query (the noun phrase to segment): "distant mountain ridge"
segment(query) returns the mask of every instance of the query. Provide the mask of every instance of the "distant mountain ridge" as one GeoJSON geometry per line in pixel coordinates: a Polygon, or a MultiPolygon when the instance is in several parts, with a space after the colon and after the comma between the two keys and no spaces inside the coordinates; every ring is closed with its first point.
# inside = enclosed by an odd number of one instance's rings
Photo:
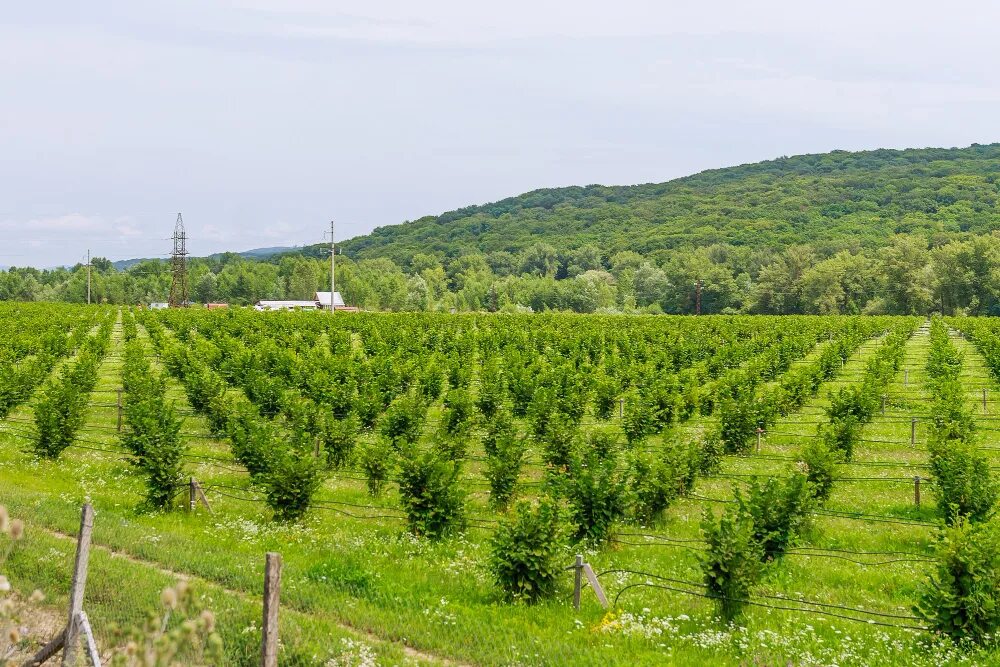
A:
{"type": "MultiPolygon", "coordinates": [[[[356,259],[388,257],[405,266],[416,253],[436,253],[450,258],[468,253],[518,252],[541,241],[563,251],[593,243],[607,256],[627,249],[647,254],[686,247],[726,243],[734,245],[781,247],[802,243],[880,247],[895,233],[985,234],[1000,229],[998,178],[1000,174],[1000,143],[959,148],[934,148],[809,154],[705,171],[662,183],[622,186],[587,185],[536,190],[513,197],[380,228],[340,243],[343,253],[356,259]]],[[[318,258],[326,246],[316,245],[298,251],[318,258]]]]}
{"type": "MultiPolygon", "coordinates": [[[[276,255],[290,253],[294,253],[301,250],[301,247],[291,246],[277,246],[271,247],[259,248],[233,253],[246,258],[253,259],[266,259],[276,255]]],[[[162,261],[162,258],[132,258],[134,259],[121,260],[113,262],[115,269],[119,271],[125,270],[135,265],[145,261],[162,261]]],[[[217,258],[228,253],[215,253],[206,257],[208,258],[217,258]]]]}

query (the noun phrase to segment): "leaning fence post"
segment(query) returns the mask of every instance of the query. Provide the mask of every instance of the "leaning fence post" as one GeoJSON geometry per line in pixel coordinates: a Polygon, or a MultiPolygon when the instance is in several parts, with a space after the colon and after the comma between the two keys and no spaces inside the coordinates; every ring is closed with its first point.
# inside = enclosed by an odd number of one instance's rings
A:
{"type": "Polygon", "coordinates": [[[915,444],[916,426],[917,422],[917,418],[911,418],[911,446],[915,444]]]}
{"type": "Polygon", "coordinates": [[[63,667],[75,667],[80,629],[79,619],[82,608],[87,576],[94,515],[93,506],[88,503],[83,505],[74,570],[70,595],[70,606],[63,650],[63,667]]]}
{"type": "Polygon", "coordinates": [[[118,387],[117,392],[117,431],[120,432],[122,431],[123,419],[123,401],[122,399],[123,389],[118,387]]]}
{"type": "Polygon", "coordinates": [[[914,476],[914,502],[916,507],[919,508],[920,506],[920,484],[921,478],[918,476],[914,476]]]}
{"type": "Polygon", "coordinates": [[[278,663],[277,657],[279,632],[278,619],[280,592],[281,566],[281,557],[279,553],[267,552],[266,557],[263,608],[262,643],[261,667],[277,667],[278,663]]]}
{"type": "Polygon", "coordinates": [[[573,604],[575,610],[580,608],[583,571],[583,555],[577,555],[574,566],[575,578],[573,604]]]}

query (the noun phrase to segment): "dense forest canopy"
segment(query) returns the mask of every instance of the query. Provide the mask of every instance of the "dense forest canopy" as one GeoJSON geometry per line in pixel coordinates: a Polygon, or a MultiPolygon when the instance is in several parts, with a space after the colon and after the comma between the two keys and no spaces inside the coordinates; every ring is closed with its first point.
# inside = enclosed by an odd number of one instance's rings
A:
{"type": "MultiPolygon", "coordinates": [[[[380,229],[342,243],[336,280],[348,303],[371,309],[550,310],[693,313],[743,312],[756,313],[945,313],[1000,314],[1000,213],[997,208],[1000,143],[957,149],[884,150],[806,155],[705,172],[658,185],[570,187],[544,190],[380,229]]],[[[192,299],[247,304],[263,298],[309,298],[316,289],[329,289],[329,265],[322,245],[260,260],[229,254],[191,261],[192,299]]],[[[118,272],[107,260],[94,260],[94,298],[113,303],[164,301],[170,289],[169,264],[150,259],[118,272]]],[[[86,299],[86,269],[80,266],[53,270],[13,268],[0,276],[0,299],[81,301],[86,299]]]]}

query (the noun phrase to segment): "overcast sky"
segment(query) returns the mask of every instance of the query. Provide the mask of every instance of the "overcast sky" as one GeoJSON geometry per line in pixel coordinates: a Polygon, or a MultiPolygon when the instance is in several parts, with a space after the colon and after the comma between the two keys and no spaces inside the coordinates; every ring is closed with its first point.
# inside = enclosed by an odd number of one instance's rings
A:
{"type": "Polygon", "coordinates": [[[192,254],[318,242],[334,218],[340,240],[394,223],[540,188],[575,184],[659,182],[705,169],[801,153],[884,147],[961,146],[1000,140],[1000,2],[752,1],[639,1],[293,0],[50,1],[2,3],[0,32],[0,264],[48,266],[82,260],[87,248],[110,259],[166,255],[176,212],[184,212],[192,254]]]}

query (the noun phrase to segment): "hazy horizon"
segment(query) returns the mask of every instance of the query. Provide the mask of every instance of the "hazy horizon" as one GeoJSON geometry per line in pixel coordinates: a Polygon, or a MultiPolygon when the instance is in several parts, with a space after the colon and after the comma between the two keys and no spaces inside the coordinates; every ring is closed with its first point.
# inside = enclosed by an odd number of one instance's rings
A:
{"type": "Polygon", "coordinates": [[[709,169],[804,153],[883,148],[948,147],[995,141],[1000,88],[993,64],[1000,50],[990,32],[1000,9],[983,3],[888,2],[876,6],[854,1],[823,8],[788,2],[711,2],[668,8],[652,2],[596,3],[506,3],[504,13],[458,2],[339,2],[336,11],[320,0],[154,3],[113,1],[85,7],[59,0],[43,6],[14,5],[0,19],[0,84],[9,92],[0,112],[0,226],[6,242],[0,250],[0,265],[70,266],[91,252],[115,260],[168,255],[175,213],[183,212],[194,255],[321,242],[332,217],[340,240],[383,226],[552,186],[661,182],[709,169]]]}

